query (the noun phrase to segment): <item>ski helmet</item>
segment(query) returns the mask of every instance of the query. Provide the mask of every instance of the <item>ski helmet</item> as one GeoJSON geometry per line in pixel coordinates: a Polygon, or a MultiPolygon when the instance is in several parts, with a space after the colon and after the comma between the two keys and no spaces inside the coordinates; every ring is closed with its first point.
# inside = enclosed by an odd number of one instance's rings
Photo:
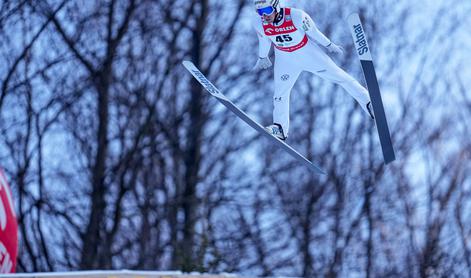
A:
{"type": "Polygon", "coordinates": [[[264,15],[263,14],[262,10],[263,10],[269,7],[272,7],[275,12],[279,12],[279,0],[254,0],[254,5],[257,11],[260,15],[264,15]],[[261,13],[262,11],[262,14],[259,13],[261,13]]]}

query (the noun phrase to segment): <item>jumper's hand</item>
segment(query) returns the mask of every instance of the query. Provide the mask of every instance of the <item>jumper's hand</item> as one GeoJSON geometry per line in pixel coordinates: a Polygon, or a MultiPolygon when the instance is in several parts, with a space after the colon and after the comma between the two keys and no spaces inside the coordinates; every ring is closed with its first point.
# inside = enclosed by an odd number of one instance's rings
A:
{"type": "Polygon", "coordinates": [[[258,70],[267,69],[271,67],[273,65],[268,57],[265,58],[259,58],[256,63],[252,70],[258,70]]]}
{"type": "Polygon", "coordinates": [[[329,53],[338,54],[343,54],[344,52],[343,48],[340,46],[336,45],[336,44],[331,42],[330,44],[326,46],[326,47],[329,52],[329,53]]]}

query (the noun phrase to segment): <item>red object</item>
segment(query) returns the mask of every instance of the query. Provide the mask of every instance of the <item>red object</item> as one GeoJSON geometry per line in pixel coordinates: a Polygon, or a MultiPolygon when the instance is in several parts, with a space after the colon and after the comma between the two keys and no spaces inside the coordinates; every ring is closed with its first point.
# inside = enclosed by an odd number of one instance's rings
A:
{"type": "MultiPolygon", "coordinates": [[[[263,27],[265,35],[270,36],[274,36],[287,35],[293,33],[297,31],[297,29],[294,24],[291,17],[291,8],[285,8],[284,22],[279,26],[275,26],[272,24],[264,24],[263,27]]],[[[282,51],[289,52],[293,52],[305,46],[308,42],[308,38],[305,33],[303,37],[296,45],[286,45],[283,43],[280,45],[275,44],[276,48],[282,51]]],[[[290,40],[286,42],[290,42],[294,39],[288,36],[286,39],[290,40]]]]}
{"type": "Polygon", "coordinates": [[[11,191],[1,168],[0,169],[0,273],[14,273],[16,268],[16,261],[18,249],[18,227],[14,207],[11,191]]]}

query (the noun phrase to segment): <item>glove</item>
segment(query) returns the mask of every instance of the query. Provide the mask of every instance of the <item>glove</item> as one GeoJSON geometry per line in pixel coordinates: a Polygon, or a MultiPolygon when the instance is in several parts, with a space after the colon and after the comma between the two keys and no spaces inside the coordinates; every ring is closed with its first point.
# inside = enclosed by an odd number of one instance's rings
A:
{"type": "Polygon", "coordinates": [[[335,43],[332,42],[326,46],[327,49],[329,53],[336,54],[343,54],[344,52],[343,48],[342,47],[335,44],[335,43]]]}
{"type": "Polygon", "coordinates": [[[272,64],[269,58],[267,57],[263,58],[258,58],[257,62],[253,68],[253,70],[258,70],[267,69],[272,66],[272,64]]]}

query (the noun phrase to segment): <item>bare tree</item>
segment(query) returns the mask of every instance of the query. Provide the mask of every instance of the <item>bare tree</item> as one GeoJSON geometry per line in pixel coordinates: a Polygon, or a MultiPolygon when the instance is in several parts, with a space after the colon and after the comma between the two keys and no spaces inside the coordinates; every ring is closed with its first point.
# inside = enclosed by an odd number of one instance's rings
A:
{"type": "MultiPolygon", "coordinates": [[[[469,130],[470,102],[459,43],[464,30],[460,24],[471,6],[443,2],[427,11],[418,11],[415,3],[388,1],[369,3],[302,1],[293,3],[311,14],[321,30],[348,50],[353,47],[345,24],[338,20],[357,10],[361,13],[374,55],[398,161],[384,167],[375,128],[344,90],[309,75],[302,75],[292,93],[292,133],[289,143],[327,170],[328,176],[315,176],[271,145],[214,101],[181,66],[181,60],[191,59],[225,94],[261,123],[271,121],[271,71],[253,73],[248,70],[256,58],[256,39],[246,20],[253,12],[250,1],[168,0],[109,0],[97,2],[51,1],[4,1],[0,6],[1,55],[5,62],[0,67],[1,94],[0,99],[0,156],[12,183],[18,206],[22,242],[19,271],[52,271],[58,269],[128,268],[137,269],[181,269],[185,271],[227,271],[263,275],[346,277],[352,274],[369,277],[422,277],[469,272],[469,170],[470,148],[469,130]],[[421,21],[421,16],[438,17],[438,21],[421,21]],[[424,23],[420,28],[412,28],[416,21],[424,23]]],[[[334,60],[361,81],[359,63],[351,50],[334,60]]]]}

